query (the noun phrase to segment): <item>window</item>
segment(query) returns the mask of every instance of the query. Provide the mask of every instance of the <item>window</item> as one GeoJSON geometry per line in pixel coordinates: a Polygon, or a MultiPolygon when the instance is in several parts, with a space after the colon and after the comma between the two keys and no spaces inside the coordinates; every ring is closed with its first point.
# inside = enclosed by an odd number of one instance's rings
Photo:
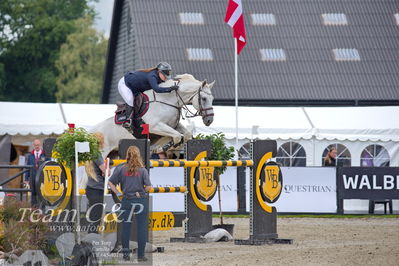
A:
{"type": "Polygon", "coordinates": [[[326,14],[322,14],[323,21],[324,25],[328,26],[343,25],[348,25],[348,23],[346,15],[341,13],[330,13],[326,14]]]}
{"type": "Polygon", "coordinates": [[[280,146],[277,152],[276,161],[282,166],[290,166],[297,167],[306,166],[306,154],[305,150],[299,143],[293,142],[286,142],[280,146]]]}
{"type": "Polygon", "coordinates": [[[336,165],[337,166],[351,166],[351,154],[349,150],[348,150],[346,146],[341,144],[336,143],[328,146],[323,152],[322,157],[322,161],[321,165],[323,165],[324,159],[327,155],[327,154],[333,146],[337,150],[336,165]]]}
{"type": "Polygon", "coordinates": [[[360,57],[359,53],[357,49],[344,49],[338,48],[340,49],[333,49],[334,56],[336,61],[360,61],[360,57]]]}
{"type": "Polygon", "coordinates": [[[239,150],[239,156],[240,160],[252,160],[252,157],[251,152],[252,154],[251,147],[251,143],[249,142],[247,143],[245,143],[239,150]]]}
{"type": "Polygon", "coordinates": [[[274,14],[251,14],[252,25],[256,26],[261,25],[266,25],[270,26],[272,25],[276,25],[276,19],[274,14]]]}
{"type": "Polygon", "coordinates": [[[373,144],[368,146],[362,151],[360,161],[360,166],[369,167],[388,167],[390,164],[390,159],[389,154],[385,148],[383,146],[375,144],[373,144]]]}
{"type": "Polygon", "coordinates": [[[263,61],[286,61],[286,55],[284,49],[260,49],[261,59],[263,61]]]}
{"type": "Polygon", "coordinates": [[[213,59],[213,55],[211,49],[207,48],[188,48],[187,50],[186,48],[188,59],[188,60],[193,61],[212,61],[213,59]]]}
{"type": "Polygon", "coordinates": [[[198,13],[187,12],[183,13],[179,13],[180,20],[181,24],[190,25],[203,25],[204,23],[204,18],[202,13],[198,13]]]}
{"type": "Polygon", "coordinates": [[[396,24],[399,25],[399,13],[395,13],[397,14],[394,14],[395,20],[396,20],[396,24]]]}

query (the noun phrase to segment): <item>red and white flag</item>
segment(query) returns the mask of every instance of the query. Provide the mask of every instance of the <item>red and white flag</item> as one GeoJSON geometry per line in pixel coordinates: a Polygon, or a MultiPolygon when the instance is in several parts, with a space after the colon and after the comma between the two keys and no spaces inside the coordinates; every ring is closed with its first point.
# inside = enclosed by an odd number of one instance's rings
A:
{"type": "Polygon", "coordinates": [[[236,38],[237,44],[237,54],[240,54],[241,51],[244,47],[246,43],[246,38],[243,13],[242,5],[242,1],[240,0],[229,0],[228,6],[226,11],[225,22],[233,28],[233,37],[236,38]]]}

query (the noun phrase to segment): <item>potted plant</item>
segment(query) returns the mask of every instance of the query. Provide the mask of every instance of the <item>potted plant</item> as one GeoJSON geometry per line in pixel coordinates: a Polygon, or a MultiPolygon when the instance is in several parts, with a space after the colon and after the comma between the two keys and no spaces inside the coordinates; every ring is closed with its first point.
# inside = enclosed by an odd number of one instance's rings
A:
{"type": "Polygon", "coordinates": [[[81,162],[96,160],[100,154],[99,145],[97,140],[93,134],[88,133],[85,129],[81,128],[77,128],[75,129],[70,129],[68,130],[58,138],[53,148],[53,152],[55,152],[57,161],[58,162],[65,165],[69,168],[74,170],[75,162],[75,142],[89,142],[90,152],[78,153],[78,161],[81,162]]]}
{"type": "MultiPolygon", "coordinates": [[[[195,137],[195,139],[203,139],[210,140],[212,145],[212,149],[211,154],[208,158],[210,160],[230,160],[234,158],[234,146],[227,147],[225,143],[225,137],[224,133],[220,132],[215,134],[207,135],[200,134],[195,137]]],[[[219,167],[215,168],[215,171],[217,186],[219,205],[220,215],[219,213],[220,220],[220,224],[212,226],[215,228],[221,228],[226,229],[233,236],[233,232],[234,224],[223,224],[223,218],[221,204],[220,178],[220,176],[227,170],[226,166],[222,166],[224,167],[219,167]]]]}
{"type": "MultiPolygon", "coordinates": [[[[77,153],[78,157],[78,162],[93,161],[97,159],[100,154],[99,144],[97,138],[92,134],[88,133],[85,129],[81,128],[71,128],[58,138],[53,148],[53,152],[57,154],[56,155],[57,162],[77,171],[75,168],[75,142],[89,142],[89,152],[82,152],[77,153]]],[[[80,237],[80,231],[74,229],[75,240],[75,244],[72,255],[79,259],[80,258],[79,252],[85,249],[87,245],[84,243],[79,241],[80,237]]],[[[75,222],[76,227],[79,227],[80,223],[80,197],[76,197],[73,203],[74,208],[78,214],[75,222]]],[[[74,186],[78,185],[75,179],[74,186]]]]}

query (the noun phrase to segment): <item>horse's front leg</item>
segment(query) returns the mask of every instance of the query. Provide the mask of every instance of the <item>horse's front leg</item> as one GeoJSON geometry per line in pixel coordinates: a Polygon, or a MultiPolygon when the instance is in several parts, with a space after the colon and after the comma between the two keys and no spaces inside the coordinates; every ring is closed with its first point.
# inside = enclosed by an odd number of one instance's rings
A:
{"type": "Polygon", "coordinates": [[[174,145],[181,143],[184,139],[184,135],[172,128],[166,124],[161,122],[160,122],[155,125],[150,125],[150,131],[151,133],[163,136],[171,137],[173,140],[173,144],[176,144],[174,145]]]}
{"type": "Polygon", "coordinates": [[[183,134],[184,138],[184,142],[186,142],[191,139],[192,139],[192,133],[185,127],[184,127],[180,122],[176,128],[176,131],[181,132],[179,133],[183,134]]]}

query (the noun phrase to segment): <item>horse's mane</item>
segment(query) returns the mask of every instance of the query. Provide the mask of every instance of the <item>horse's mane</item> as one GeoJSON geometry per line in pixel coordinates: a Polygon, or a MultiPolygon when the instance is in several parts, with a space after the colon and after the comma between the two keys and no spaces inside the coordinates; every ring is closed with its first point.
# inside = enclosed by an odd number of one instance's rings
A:
{"type": "Polygon", "coordinates": [[[187,74],[183,74],[177,75],[174,77],[177,79],[186,80],[190,80],[197,81],[194,77],[193,75],[189,74],[185,73],[187,74]]]}
{"type": "Polygon", "coordinates": [[[183,82],[190,82],[201,83],[201,81],[197,80],[193,75],[189,74],[185,73],[187,74],[182,74],[176,75],[174,79],[172,79],[168,80],[163,83],[160,84],[160,87],[165,87],[173,85],[176,83],[176,80],[179,80],[183,82]]]}

